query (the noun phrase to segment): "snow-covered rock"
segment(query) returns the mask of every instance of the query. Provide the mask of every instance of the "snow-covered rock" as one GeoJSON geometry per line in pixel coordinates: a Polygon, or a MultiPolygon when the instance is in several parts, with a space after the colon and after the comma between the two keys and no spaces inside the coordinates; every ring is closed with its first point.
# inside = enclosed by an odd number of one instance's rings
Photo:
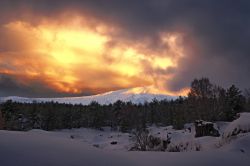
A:
{"type": "Polygon", "coordinates": [[[229,137],[237,135],[241,133],[243,133],[250,132],[250,113],[240,113],[239,116],[239,118],[230,123],[227,127],[224,132],[223,137],[229,137]]]}

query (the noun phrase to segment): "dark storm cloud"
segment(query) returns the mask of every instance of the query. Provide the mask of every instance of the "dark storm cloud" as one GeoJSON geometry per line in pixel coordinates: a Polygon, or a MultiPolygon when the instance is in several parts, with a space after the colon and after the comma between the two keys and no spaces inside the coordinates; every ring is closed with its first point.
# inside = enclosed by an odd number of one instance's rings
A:
{"type": "MultiPolygon", "coordinates": [[[[160,49],[159,40],[159,32],[179,32],[183,34],[183,45],[187,51],[187,55],[182,59],[178,68],[170,70],[166,73],[172,72],[174,76],[172,81],[167,83],[173,90],[188,86],[191,80],[196,77],[208,76],[214,82],[223,86],[227,86],[234,83],[243,88],[250,87],[250,79],[249,75],[250,67],[250,49],[249,45],[250,33],[250,1],[244,0],[202,0],[128,0],[56,0],[12,0],[0,0],[0,23],[7,22],[16,18],[29,19],[25,12],[32,12],[34,17],[38,19],[41,17],[54,17],[62,11],[66,10],[86,13],[107,22],[111,22],[120,26],[123,30],[123,37],[139,41],[144,38],[150,38],[152,43],[150,47],[160,49]]],[[[16,82],[12,79],[13,84],[16,82]]]]}
{"type": "MultiPolygon", "coordinates": [[[[7,96],[17,96],[36,97],[58,97],[77,96],[73,94],[72,94],[55,91],[55,90],[47,86],[45,82],[42,81],[44,80],[34,80],[30,82],[28,83],[30,84],[24,84],[20,82],[17,81],[15,76],[7,74],[0,74],[0,97],[7,96]]],[[[79,94],[76,95],[91,95],[92,93],[91,91],[85,90],[85,93],[79,94]]]]}
{"type": "Polygon", "coordinates": [[[198,49],[190,49],[186,58],[182,60],[180,67],[175,72],[174,80],[171,83],[173,89],[178,89],[188,85],[193,78],[197,77],[206,76],[210,77],[213,81],[224,86],[234,83],[243,88],[248,87],[250,83],[249,73],[250,69],[250,49],[249,45],[250,33],[250,1],[221,0],[221,1],[212,0],[208,1],[193,0],[183,1],[169,0],[155,1],[118,1],[107,3],[103,6],[99,5],[90,5],[96,13],[101,13],[100,15],[107,13],[125,27],[131,34],[131,36],[140,38],[146,36],[156,37],[154,35],[161,31],[181,31],[186,34],[183,42],[184,46],[188,49],[192,47],[192,39],[196,42],[198,49]]]}
{"type": "Polygon", "coordinates": [[[23,84],[16,81],[16,77],[14,76],[3,74],[1,74],[0,77],[0,96],[19,95],[23,96],[21,95],[25,94],[27,96],[38,96],[36,97],[47,95],[45,96],[55,95],[52,89],[49,89],[42,84],[42,82],[38,81],[34,81],[34,82],[28,85],[23,84]],[[45,95],[44,93],[45,91],[45,95]]]}

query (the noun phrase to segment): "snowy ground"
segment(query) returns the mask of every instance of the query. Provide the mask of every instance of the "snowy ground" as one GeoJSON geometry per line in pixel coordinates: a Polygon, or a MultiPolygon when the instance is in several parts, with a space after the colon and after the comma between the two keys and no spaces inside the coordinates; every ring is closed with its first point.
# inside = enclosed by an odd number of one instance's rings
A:
{"type": "Polygon", "coordinates": [[[249,166],[250,160],[250,113],[243,113],[240,118],[231,123],[219,122],[216,124],[222,135],[221,137],[206,137],[194,138],[194,130],[192,124],[187,124],[186,128],[191,127],[191,133],[189,129],[179,130],[174,130],[170,127],[161,127],[151,126],[149,129],[151,134],[158,137],[165,138],[168,134],[172,139],[171,145],[183,145],[183,152],[178,153],[168,152],[137,152],[127,151],[133,143],[130,133],[123,133],[110,131],[109,128],[105,128],[104,131],[100,131],[91,129],[77,129],[56,131],[50,132],[39,130],[32,130],[28,132],[4,131],[0,131],[0,166],[54,166],[58,165],[63,166],[85,166],[105,165],[110,166],[129,165],[143,165],[147,166],[152,165],[183,165],[222,166],[220,165],[232,166],[236,165],[241,166],[249,166]],[[201,146],[200,152],[195,151],[195,146],[201,146]],[[115,141],[118,143],[114,145],[110,143],[115,141]],[[233,134],[235,131],[237,135],[233,134]]]}

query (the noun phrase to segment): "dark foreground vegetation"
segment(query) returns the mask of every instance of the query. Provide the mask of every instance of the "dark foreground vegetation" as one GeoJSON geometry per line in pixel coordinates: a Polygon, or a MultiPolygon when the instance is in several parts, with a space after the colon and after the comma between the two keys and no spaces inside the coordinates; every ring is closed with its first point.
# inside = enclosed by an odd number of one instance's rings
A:
{"type": "Polygon", "coordinates": [[[185,123],[193,122],[198,119],[209,121],[232,121],[235,117],[237,113],[242,112],[250,111],[250,91],[248,90],[243,94],[237,87],[233,85],[227,89],[214,85],[206,78],[199,79],[195,79],[191,84],[191,90],[187,97],[179,97],[178,99],[170,101],[165,100],[161,101],[155,101],[148,103],[138,105],[127,102],[117,101],[116,103],[107,105],[101,105],[93,101],[90,105],[85,106],[81,105],[61,104],[53,102],[43,103],[39,103],[33,102],[32,104],[24,103],[17,103],[10,101],[0,104],[0,128],[8,130],[22,130],[39,129],[48,130],[77,128],[84,127],[102,129],[103,126],[109,126],[114,130],[119,130],[123,132],[129,131],[133,129],[144,128],[145,126],[153,124],[161,126],[173,125],[177,129],[181,129],[185,123]]]}

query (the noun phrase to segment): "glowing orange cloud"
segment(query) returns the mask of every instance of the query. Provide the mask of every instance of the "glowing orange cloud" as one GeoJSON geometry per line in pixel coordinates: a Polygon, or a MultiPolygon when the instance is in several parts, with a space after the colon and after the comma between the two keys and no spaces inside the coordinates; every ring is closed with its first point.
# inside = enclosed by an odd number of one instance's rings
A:
{"type": "MultiPolygon", "coordinates": [[[[159,34],[162,44],[168,46],[160,52],[148,47],[147,40],[138,42],[122,39],[117,42],[112,35],[119,32],[119,27],[110,26],[100,22],[89,22],[83,17],[76,16],[70,20],[58,22],[48,20],[42,21],[35,25],[28,22],[20,21],[10,22],[4,26],[8,38],[18,46],[14,50],[0,53],[0,65],[7,63],[10,68],[6,68],[0,67],[0,73],[11,74],[16,75],[16,79],[21,79],[24,74],[30,79],[41,79],[50,87],[59,92],[74,93],[81,93],[86,89],[95,92],[111,90],[119,88],[123,88],[143,86],[152,86],[151,91],[162,93],[167,93],[165,84],[166,80],[173,79],[171,73],[166,74],[158,71],[166,71],[170,68],[174,68],[178,67],[178,61],[184,55],[184,51],[178,42],[181,40],[181,35],[177,33],[165,33],[159,34]]],[[[186,94],[186,89],[177,93],[180,94],[186,94]]],[[[29,83],[29,80],[25,80],[24,83],[29,83]]]]}

